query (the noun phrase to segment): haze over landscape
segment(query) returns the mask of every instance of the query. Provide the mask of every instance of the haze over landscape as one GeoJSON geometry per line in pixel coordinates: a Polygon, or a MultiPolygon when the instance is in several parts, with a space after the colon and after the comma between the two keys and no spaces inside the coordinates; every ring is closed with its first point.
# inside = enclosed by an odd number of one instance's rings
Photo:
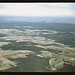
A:
{"type": "Polygon", "coordinates": [[[0,72],[75,72],[75,8],[75,3],[0,3],[0,72]]]}

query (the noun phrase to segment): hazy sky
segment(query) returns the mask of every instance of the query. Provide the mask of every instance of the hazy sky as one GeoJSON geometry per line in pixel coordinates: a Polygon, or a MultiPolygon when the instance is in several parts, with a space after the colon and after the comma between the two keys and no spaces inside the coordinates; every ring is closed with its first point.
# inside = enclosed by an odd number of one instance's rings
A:
{"type": "Polygon", "coordinates": [[[18,16],[75,16],[75,3],[0,3],[0,15],[5,15],[18,16]]]}

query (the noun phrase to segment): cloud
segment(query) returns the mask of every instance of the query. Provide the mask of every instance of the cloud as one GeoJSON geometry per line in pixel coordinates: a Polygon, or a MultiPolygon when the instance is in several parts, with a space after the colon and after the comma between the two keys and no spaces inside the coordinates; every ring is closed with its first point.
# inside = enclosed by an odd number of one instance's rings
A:
{"type": "Polygon", "coordinates": [[[1,10],[4,6],[4,4],[2,3],[0,3],[0,8],[1,10]]]}
{"type": "Polygon", "coordinates": [[[5,3],[4,5],[6,6],[2,9],[0,9],[0,15],[6,15],[19,16],[70,16],[75,15],[75,13],[74,12],[70,10],[71,4],[72,3],[65,4],[67,3],[5,3]]]}

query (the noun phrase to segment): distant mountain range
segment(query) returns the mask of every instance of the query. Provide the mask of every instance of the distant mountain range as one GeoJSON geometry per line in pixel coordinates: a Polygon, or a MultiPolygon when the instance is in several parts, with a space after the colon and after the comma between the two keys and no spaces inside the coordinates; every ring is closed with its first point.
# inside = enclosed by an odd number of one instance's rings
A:
{"type": "Polygon", "coordinates": [[[1,22],[6,21],[6,22],[13,21],[17,21],[30,22],[42,22],[45,23],[43,22],[48,23],[73,23],[74,25],[75,21],[75,17],[34,17],[20,16],[0,16],[0,21],[3,21],[1,22]]]}

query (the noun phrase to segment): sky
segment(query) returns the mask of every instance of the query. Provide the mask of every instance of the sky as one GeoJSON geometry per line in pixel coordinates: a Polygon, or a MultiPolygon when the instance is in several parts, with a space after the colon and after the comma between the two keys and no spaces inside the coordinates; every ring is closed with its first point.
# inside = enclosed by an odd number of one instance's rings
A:
{"type": "Polygon", "coordinates": [[[0,3],[0,15],[13,16],[75,16],[75,3],[0,3]]]}

